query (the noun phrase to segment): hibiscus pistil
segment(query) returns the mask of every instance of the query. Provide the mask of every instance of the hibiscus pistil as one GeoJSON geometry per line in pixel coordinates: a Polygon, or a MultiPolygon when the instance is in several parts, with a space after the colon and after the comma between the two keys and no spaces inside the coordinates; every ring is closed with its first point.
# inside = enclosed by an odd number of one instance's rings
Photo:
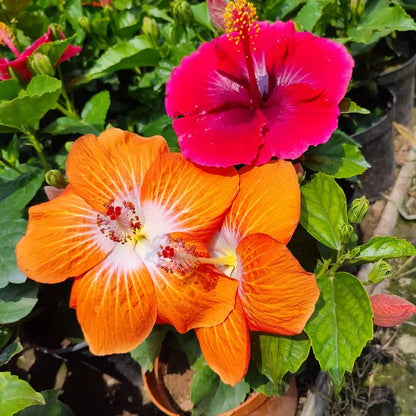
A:
{"type": "Polygon", "coordinates": [[[255,51],[253,38],[256,37],[261,27],[257,24],[257,13],[253,4],[244,0],[236,0],[227,4],[225,11],[224,18],[226,29],[228,39],[235,42],[236,46],[241,46],[244,56],[248,73],[250,89],[251,105],[252,109],[259,108],[263,102],[256,79],[252,54],[252,46],[255,51]]]}

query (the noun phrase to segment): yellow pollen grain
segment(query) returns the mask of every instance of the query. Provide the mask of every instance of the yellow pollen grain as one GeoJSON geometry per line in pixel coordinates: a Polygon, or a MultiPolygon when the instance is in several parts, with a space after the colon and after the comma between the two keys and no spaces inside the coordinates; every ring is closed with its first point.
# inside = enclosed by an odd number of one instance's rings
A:
{"type": "Polygon", "coordinates": [[[237,43],[253,34],[257,33],[260,28],[257,23],[257,13],[254,5],[246,0],[234,0],[227,4],[225,11],[224,18],[226,29],[227,37],[237,43]]]}
{"type": "Polygon", "coordinates": [[[10,29],[7,25],[2,22],[0,22],[0,44],[5,45],[4,39],[5,40],[6,39],[10,41],[14,41],[14,36],[10,29]]]}

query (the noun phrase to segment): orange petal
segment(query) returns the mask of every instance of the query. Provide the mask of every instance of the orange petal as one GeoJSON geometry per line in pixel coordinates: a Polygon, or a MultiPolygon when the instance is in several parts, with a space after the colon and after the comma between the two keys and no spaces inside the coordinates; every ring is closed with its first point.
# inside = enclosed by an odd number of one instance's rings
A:
{"type": "Polygon", "coordinates": [[[151,275],[154,282],[158,308],[158,323],[168,323],[174,326],[178,332],[184,333],[193,328],[212,326],[223,322],[234,306],[238,282],[220,273],[213,265],[198,263],[187,257],[186,251],[192,251],[191,255],[198,257],[208,257],[207,249],[201,242],[192,238],[188,235],[179,233],[170,235],[169,245],[177,252],[179,237],[186,248],[178,258],[174,258],[172,262],[168,263],[162,258],[159,262],[156,253],[153,257],[143,256],[145,264],[151,275]]]}
{"type": "Polygon", "coordinates": [[[299,221],[300,213],[300,191],[296,171],[291,163],[283,160],[279,160],[260,166],[245,167],[239,170],[240,178],[240,189],[230,211],[226,217],[223,228],[234,231],[240,240],[249,234],[264,233],[285,244],[289,241],[299,221]]]}
{"type": "Polygon", "coordinates": [[[226,168],[212,168],[200,167],[186,160],[180,153],[163,153],[159,158],[150,168],[144,180],[141,197],[142,205],[146,221],[146,227],[143,231],[146,235],[154,233],[165,234],[172,232],[184,232],[207,241],[216,229],[220,225],[238,190],[239,177],[234,167],[226,168]]]}
{"type": "Polygon", "coordinates": [[[139,345],[150,334],[156,319],[156,300],[153,285],[149,274],[142,262],[135,254],[133,244],[118,245],[106,259],[80,278],[76,279],[73,286],[70,305],[76,308],[77,317],[92,353],[96,355],[102,355],[128,352],[139,345]]]}
{"type": "Polygon", "coordinates": [[[139,192],[145,173],[158,155],[168,149],[165,140],[160,136],[145,138],[130,132],[112,128],[101,133],[99,137],[92,135],[86,135],[75,141],[68,156],[67,165],[67,175],[70,182],[84,199],[98,211],[104,212],[104,205],[108,204],[110,200],[129,196],[133,196],[135,200],[139,200],[139,192]]]}
{"type": "Polygon", "coordinates": [[[210,368],[218,374],[223,382],[233,386],[243,378],[247,372],[250,359],[250,344],[248,327],[240,301],[237,297],[234,309],[222,324],[208,328],[199,328],[195,330],[204,357],[210,368]]]}
{"type": "Polygon", "coordinates": [[[287,335],[292,335],[300,333],[314,310],[315,304],[319,296],[319,290],[314,275],[305,271],[284,244],[278,242],[263,234],[253,234],[243,239],[237,247],[237,253],[239,261],[238,274],[235,278],[240,278],[239,294],[250,330],[254,330],[287,335]]]}
{"type": "Polygon", "coordinates": [[[114,246],[114,242],[104,237],[97,226],[97,214],[75,191],[70,184],[61,195],[50,201],[29,208],[29,221],[26,235],[21,239],[16,248],[18,266],[26,275],[37,281],[45,283],[59,283],[69,277],[75,277],[89,270],[105,258],[114,246]]]}

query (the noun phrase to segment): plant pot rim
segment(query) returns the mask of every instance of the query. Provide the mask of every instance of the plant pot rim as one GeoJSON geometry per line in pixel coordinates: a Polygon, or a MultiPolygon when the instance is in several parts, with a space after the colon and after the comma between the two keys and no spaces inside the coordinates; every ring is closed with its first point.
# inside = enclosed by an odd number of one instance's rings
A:
{"type": "Polygon", "coordinates": [[[381,72],[378,76],[378,83],[383,86],[387,85],[391,82],[391,78],[394,78],[398,72],[402,71],[406,72],[407,67],[408,68],[410,72],[412,65],[416,64],[416,52],[415,52],[412,57],[409,58],[401,64],[395,66],[391,68],[393,69],[387,69],[381,72]]]}
{"type": "Polygon", "coordinates": [[[372,138],[372,134],[371,132],[378,128],[383,130],[392,124],[394,118],[394,114],[396,102],[396,96],[392,90],[382,85],[378,85],[378,90],[387,98],[384,100],[384,108],[385,112],[382,117],[370,126],[363,130],[353,134],[350,136],[354,139],[360,138],[359,142],[362,146],[373,139],[369,137],[370,134],[372,138]]]}
{"type": "MultiPolygon", "coordinates": [[[[153,371],[142,371],[142,376],[145,387],[153,402],[161,411],[170,416],[180,416],[180,414],[174,407],[169,398],[169,394],[162,380],[159,375],[160,367],[159,355],[155,361],[153,371]]],[[[258,392],[252,392],[245,401],[236,407],[224,413],[219,414],[218,416],[242,416],[247,415],[259,408],[270,397],[258,392]]],[[[295,378],[293,377],[287,391],[295,389],[296,391],[296,385],[295,378]]]]}

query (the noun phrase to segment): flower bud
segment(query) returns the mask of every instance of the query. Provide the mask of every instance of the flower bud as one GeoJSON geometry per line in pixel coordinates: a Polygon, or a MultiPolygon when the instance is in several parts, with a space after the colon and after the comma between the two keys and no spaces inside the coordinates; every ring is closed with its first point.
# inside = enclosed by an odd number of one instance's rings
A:
{"type": "Polygon", "coordinates": [[[380,260],[374,264],[373,268],[370,272],[368,276],[369,277],[369,281],[374,284],[378,283],[383,280],[392,276],[392,266],[388,263],[382,260],[380,260]]]}
{"type": "Polygon", "coordinates": [[[292,166],[294,166],[297,176],[299,184],[301,184],[305,178],[306,174],[305,170],[304,170],[302,165],[300,163],[296,163],[292,166]]]}
{"type": "Polygon", "coordinates": [[[49,170],[45,175],[45,179],[48,185],[50,185],[60,189],[62,189],[66,187],[68,183],[64,176],[63,175],[59,170],[53,169],[55,170],[49,170]]]}
{"type": "Polygon", "coordinates": [[[384,327],[391,327],[402,323],[411,318],[416,311],[415,305],[400,297],[395,295],[377,294],[370,297],[371,304],[374,314],[373,320],[376,325],[384,327]]]}
{"type": "Polygon", "coordinates": [[[345,244],[349,242],[350,238],[353,233],[354,229],[353,228],[350,224],[343,224],[340,228],[340,233],[342,242],[345,244]]]}
{"type": "Polygon", "coordinates": [[[171,6],[174,19],[179,23],[184,24],[188,24],[192,22],[194,17],[193,14],[192,10],[189,3],[185,0],[174,0],[171,6]]]}
{"type": "Polygon", "coordinates": [[[142,28],[142,32],[148,36],[150,38],[156,41],[159,37],[159,29],[156,21],[152,18],[145,16],[143,19],[142,28]]]}
{"type": "Polygon", "coordinates": [[[369,201],[363,196],[352,201],[351,205],[348,211],[348,219],[351,224],[356,224],[360,223],[366,214],[368,210],[369,205],[369,201]]]}
{"type": "Polygon", "coordinates": [[[50,60],[48,56],[41,53],[35,53],[28,57],[28,61],[31,72],[35,75],[45,75],[54,76],[55,72],[55,69],[50,60]]]}
{"type": "Polygon", "coordinates": [[[90,33],[91,29],[90,25],[90,21],[86,16],[82,16],[78,18],[78,22],[81,27],[88,33],[90,33]]]}
{"type": "Polygon", "coordinates": [[[69,141],[65,143],[64,147],[67,152],[69,152],[71,149],[74,143],[74,141],[69,141]]]}

